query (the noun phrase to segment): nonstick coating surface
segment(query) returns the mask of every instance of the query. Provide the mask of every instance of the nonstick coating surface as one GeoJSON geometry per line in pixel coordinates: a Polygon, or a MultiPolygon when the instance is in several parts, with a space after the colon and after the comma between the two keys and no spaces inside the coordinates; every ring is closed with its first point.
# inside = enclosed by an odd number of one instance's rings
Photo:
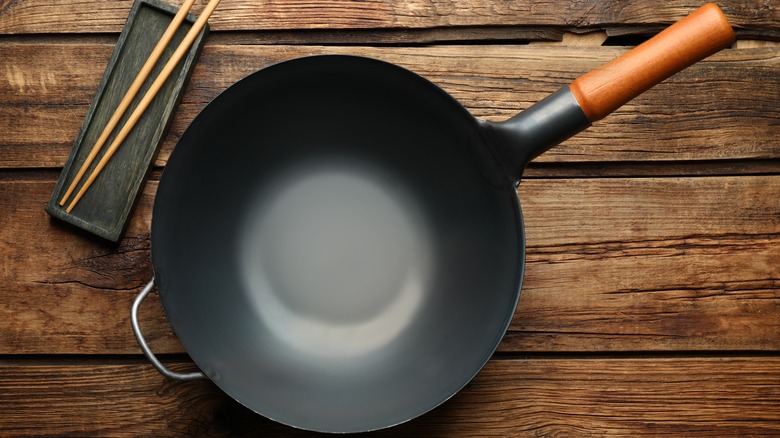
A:
{"type": "Polygon", "coordinates": [[[299,428],[335,432],[365,431],[394,425],[429,411],[463,387],[488,360],[502,338],[516,307],[522,273],[524,248],[521,214],[513,186],[496,188],[484,178],[473,148],[481,148],[476,120],[443,91],[418,75],[384,62],[349,56],[320,56],[287,61],[254,74],[232,86],[207,106],[183,135],[164,172],[155,201],[152,229],[152,256],[162,301],[177,335],[198,366],[229,395],[260,414],[299,428]]]}

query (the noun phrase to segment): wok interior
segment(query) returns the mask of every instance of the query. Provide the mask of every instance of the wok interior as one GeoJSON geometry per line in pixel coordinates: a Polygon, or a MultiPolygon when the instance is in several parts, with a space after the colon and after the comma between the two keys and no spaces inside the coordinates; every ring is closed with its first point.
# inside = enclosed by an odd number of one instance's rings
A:
{"type": "Polygon", "coordinates": [[[475,119],[441,90],[410,72],[375,60],[328,55],[291,61],[263,70],[228,89],[199,115],[177,145],[159,186],[153,219],[153,261],[163,303],[178,336],[193,359],[224,391],[253,410],[284,423],[312,430],[343,432],[377,429],[408,420],[438,405],[468,382],[495,350],[515,309],[522,268],[523,239],[518,207],[512,187],[496,188],[485,181],[471,149],[481,147],[475,119]]]}

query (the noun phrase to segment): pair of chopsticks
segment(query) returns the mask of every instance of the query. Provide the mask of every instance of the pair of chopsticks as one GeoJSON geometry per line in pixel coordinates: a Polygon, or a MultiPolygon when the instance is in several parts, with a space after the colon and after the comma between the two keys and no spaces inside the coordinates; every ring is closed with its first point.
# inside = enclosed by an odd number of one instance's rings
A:
{"type": "MultiPolygon", "coordinates": [[[[210,0],[198,18],[141,100],[103,156],[66,209],[69,214],[103,169],[140,118],[184,55],[189,49],[194,41],[221,0],[210,0]]],[[[76,188],[108,138],[138,92],[196,0],[186,0],[164,33],[128,90],[85,160],[65,194],[60,201],[58,205],[63,206],[76,188]]]]}

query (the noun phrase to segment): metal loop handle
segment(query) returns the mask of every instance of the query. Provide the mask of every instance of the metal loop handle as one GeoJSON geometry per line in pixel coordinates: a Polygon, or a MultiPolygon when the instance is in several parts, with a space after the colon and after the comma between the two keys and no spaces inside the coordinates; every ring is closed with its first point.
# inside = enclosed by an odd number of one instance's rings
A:
{"type": "Polygon", "coordinates": [[[158,372],[169,379],[180,381],[188,381],[208,378],[203,372],[182,373],[177,373],[166,368],[156,357],[147,344],[141,332],[138,320],[138,310],[142,302],[154,287],[154,277],[141,291],[135,299],[131,309],[131,323],[133,331],[141,349],[146,357],[158,372]]]}

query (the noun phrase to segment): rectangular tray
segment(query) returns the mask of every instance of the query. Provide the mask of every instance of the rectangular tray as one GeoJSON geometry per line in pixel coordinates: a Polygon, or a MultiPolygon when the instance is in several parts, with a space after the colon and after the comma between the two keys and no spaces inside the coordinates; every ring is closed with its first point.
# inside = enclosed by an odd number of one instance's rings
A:
{"type": "MultiPolygon", "coordinates": [[[[177,8],[156,0],[136,0],[131,10],[86,116],[46,209],[50,215],[111,241],[117,242],[124,232],[146,177],[169,126],[209,30],[205,27],[123,143],[71,213],[67,213],[59,202],[124,95],[176,13],[177,8]]],[[[123,117],[82,179],[82,183],[91,172],[154,80],[197,18],[189,14],[178,30],[123,117]]]]}

